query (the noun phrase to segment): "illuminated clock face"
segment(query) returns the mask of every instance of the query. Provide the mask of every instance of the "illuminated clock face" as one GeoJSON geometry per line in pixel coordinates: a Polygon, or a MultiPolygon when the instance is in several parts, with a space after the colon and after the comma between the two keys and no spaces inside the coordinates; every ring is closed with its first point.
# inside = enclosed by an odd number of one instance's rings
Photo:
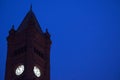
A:
{"type": "Polygon", "coordinates": [[[20,75],[24,72],[24,65],[20,65],[16,68],[15,73],[15,74],[19,76],[20,75]]]}
{"type": "Polygon", "coordinates": [[[35,76],[40,77],[41,76],[41,72],[39,68],[36,66],[34,66],[33,71],[35,75],[35,76]]]}

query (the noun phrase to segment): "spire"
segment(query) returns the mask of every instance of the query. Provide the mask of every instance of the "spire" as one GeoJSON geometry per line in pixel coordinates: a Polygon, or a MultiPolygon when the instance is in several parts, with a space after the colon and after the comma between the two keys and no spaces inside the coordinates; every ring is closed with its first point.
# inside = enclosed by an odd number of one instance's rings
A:
{"type": "Polygon", "coordinates": [[[30,11],[32,11],[32,3],[30,6],[30,11]]]}

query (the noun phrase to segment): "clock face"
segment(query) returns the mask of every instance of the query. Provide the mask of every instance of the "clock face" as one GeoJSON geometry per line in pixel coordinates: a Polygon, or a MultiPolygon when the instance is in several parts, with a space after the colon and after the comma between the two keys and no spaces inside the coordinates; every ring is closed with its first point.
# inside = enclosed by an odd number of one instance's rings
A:
{"type": "Polygon", "coordinates": [[[41,76],[41,72],[39,68],[36,66],[34,66],[33,71],[35,75],[35,76],[40,77],[41,76]]]}
{"type": "Polygon", "coordinates": [[[15,73],[15,74],[19,76],[20,75],[24,72],[24,65],[20,65],[16,68],[15,73]]]}

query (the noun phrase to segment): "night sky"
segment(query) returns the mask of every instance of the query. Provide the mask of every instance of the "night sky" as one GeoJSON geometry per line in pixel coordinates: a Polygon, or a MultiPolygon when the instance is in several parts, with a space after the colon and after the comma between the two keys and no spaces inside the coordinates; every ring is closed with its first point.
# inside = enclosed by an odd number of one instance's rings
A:
{"type": "Polygon", "coordinates": [[[7,44],[6,37],[8,36],[8,32],[11,28],[14,23],[15,27],[16,30],[29,10],[30,8],[31,3],[33,7],[33,12],[34,12],[44,32],[47,27],[51,36],[52,41],[51,52],[51,80],[120,80],[120,0],[0,0],[0,80],[4,80],[5,66],[7,51],[7,44]]]}

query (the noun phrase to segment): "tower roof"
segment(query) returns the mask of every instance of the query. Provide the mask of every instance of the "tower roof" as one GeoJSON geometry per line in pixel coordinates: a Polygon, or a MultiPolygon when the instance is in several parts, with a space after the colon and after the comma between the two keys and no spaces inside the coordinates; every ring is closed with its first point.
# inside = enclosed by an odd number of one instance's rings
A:
{"type": "Polygon", "coordinates": [[[22,31],[31,25],[33,25],[41,34],[42,32],[41,28],[38,22],[36,17],[35,16],[34,12],[32,10],[32,6],[31,6],[29,11],[26,15],[19,27],[18,26],[17,32],[21,32],[22,31]]]}

